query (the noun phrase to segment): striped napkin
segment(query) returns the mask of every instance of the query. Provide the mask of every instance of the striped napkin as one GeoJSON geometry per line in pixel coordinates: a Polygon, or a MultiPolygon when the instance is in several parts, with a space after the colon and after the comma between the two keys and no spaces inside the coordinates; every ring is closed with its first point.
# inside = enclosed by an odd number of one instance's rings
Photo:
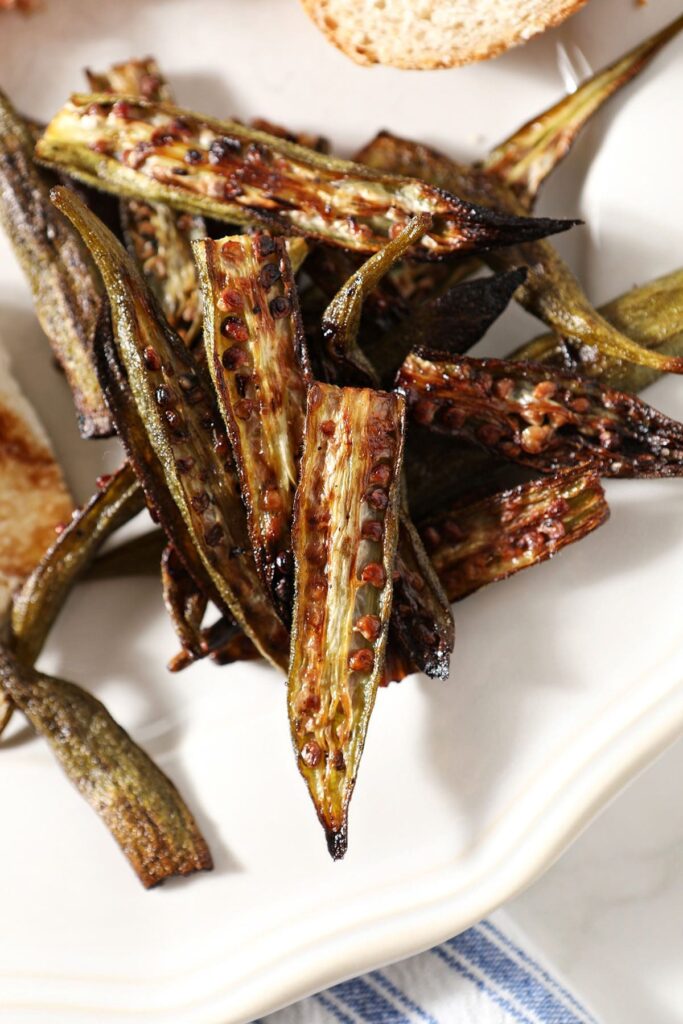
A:
{"type": "Polygon", "coordinates": [[[341,984],[264,1018],[253,1024],[599,1024],[597,1019],[529,948],[507,916],[499,912],[490,920],[485,921],[428,952],[341,984]]]}

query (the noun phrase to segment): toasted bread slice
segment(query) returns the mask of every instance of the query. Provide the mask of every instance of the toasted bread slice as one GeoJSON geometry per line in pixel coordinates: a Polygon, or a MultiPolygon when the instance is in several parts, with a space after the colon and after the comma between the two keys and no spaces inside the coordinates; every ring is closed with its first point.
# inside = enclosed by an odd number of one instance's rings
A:
{"type": "Polygon", "coordinates": [[[493,57],[559,23],[583,6],[586,0],[302,0],[304,7],[317,25],[335,45],[360,65],[378,63],[408,69],[430,69],[452,67],[493,57]]]}
{"type": "Polygon", "coordinates": [[[32,408],[10,373],[8,356],[0,346],[0,619],[6,613],[13,589],[30,573],[55,538],[55,526],[70,518],[73,505],[60,468],[56,461],[45,433],[32,408]]]}

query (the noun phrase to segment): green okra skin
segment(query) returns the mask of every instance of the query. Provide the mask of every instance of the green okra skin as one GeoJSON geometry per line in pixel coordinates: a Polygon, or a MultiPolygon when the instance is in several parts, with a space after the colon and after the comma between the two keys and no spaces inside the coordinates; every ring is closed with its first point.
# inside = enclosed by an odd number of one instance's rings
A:
{"type": "Polygon", "coordinates": [[[18,658],[27,664],[33,664],[39,655],[50,630],[75,584],[87,573],[103,543],[114,532],[137,515],[144,507],[144,497],[132,470],[126,463],[118,472],[105,481],[83,508],[77,511],[14,597],[11,612],[11,648],[18,658]]]}
{"type": "Polygon", "coordinates": [[[35,731],[47,741],[66,775],[101,818],[117,842],[144,886],[149,888],[174,875],[184,875],[213,868],[210,851],[194,819],[175,786],[112,718],[101,703],[79,686],[35,671],[18,660],[8,650],[0,649],[0,686],[25,715],[35,731]]]}
{"type": "Polygon", "coordinates": [[[122,543],[99,555],[87,570],[86,579],[105,580],[139,576],[157,576],[162,555],[167,545],[167,538],[161,529],[153,529],[122,543]]]}
{"type": "Polygon", "coordinates": [[[110,358],[111,380],[120,398],[111,398],[112,408],[118,403],[117,425],[150,502],[161,516],[164,527],[190,572],[186,552],[201,563],[203,579],[208,577],[220,608],[235,620],[269,661],[285,668],[290,639],[259,579],[249,541],[246,518],[233,462],[221,418],[205,376],[183,344],[163,320],[148,289],[132,259],[107,228],[92,215],[74,193],[64,188],[53,189],[53,200],[81,232],[102,275],[110,298],[116,350],[127,372],[128,394],[115,384],[116,370],[110,358]],[[169,504],[175,509],[166,515],[169,504]]]}
{"type": "MultiPolygon", "coordinates": [[[[604,318],[643,347],[675,356],[683,356],[683,268],[628,291],[599,309],[604,318]]],[[[583,375],[617,390],[638,393],[663,376],[659,370],[595,353],[586,353],[587,358],[581,358],[581,353],[571,353],[561,338],[554,334],[546,334],[531,340],[514,351],[509,358],[533,361],[564,368],[570,365],[583,375]]]]}
{"type": "Polygon", "coordinates": [[[357,271],[350,276],[337,293],[322,315],[322,334],[329,361],[339,365],[339,371],[353,378],[347,382],[373,386],[378,385],[378,377],[374,367],[358,344],[358,337],[364,301],[394,265],[410,251],[430,229],[433,220],[429,214],[422,214],[412,218],[403,230],[377,253],[367,259],[357,271]]]}
{"type": "Polygon", "coordinates": [[[103,93],[86,96],[76,94],[51,121],[35,148],[38,159],[45,165],[66,171],[74,177],[125,197],[155,202],[234,223],[256,224],[281,233],[297,234],[368,254],[379,250],[418,213],[432,215],[432,229],[413,248],[412,255],[425,259],[438,259],[452,253],[477,251],[566,230],[575,222],[502,215],[495,210],[480,208],[421,181],[387,174],[334,158],[234,122],[218,121],[180,108],[133,98],[116,98],[103,93]]]}
{"type": "Polygon", "coordinates": [[[31,288],[36,313],[54,354],[64,372],[73,395],[81,435],[86,438],[110,435],[114,428],[96,376],[93,350],[106,323],[107,303],[97,272],[79,236],[50,203],[48,181],[33,161],[33,139],[28,129],[5,96],[0,92],[0,223],[7,234],[31,288]]]}
{"type": "Polygon", "coordinates": [[[511,188],[527,211],[532,209],[541,187],[548,176],[566,157],[584,126],[607,101],[646,68],[663,47],[683,30],[683,14],[661,30],[587,79],[573,92],[548,109],[531,119],[493,150],[481,165],[487,176],[497,178],[502,184],[511,188]]]}

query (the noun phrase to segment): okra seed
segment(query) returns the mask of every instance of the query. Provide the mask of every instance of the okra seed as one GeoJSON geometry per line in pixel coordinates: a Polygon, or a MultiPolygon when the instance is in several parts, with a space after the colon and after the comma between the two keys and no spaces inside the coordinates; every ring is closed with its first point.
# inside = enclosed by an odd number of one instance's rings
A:
{"type": "Polygon", "coordinates": [[[266,263],[261,269],[258,279],[261,286],[264,290],[270,289],[278,280],[281,276],[280,267],[275,263],[266,263]]]}
{"type": "Polygon", "coordinates": [[[383,535],[383,525],[381,521],[369,519],[364,522],[361,528],[361,535],[363,539],[377,543],[381,542],[383,535]]]}
{"type": "Polygon", "coordinates": [[[246,342],[250,336],[245,322],[240,318],[236,316],[227,316],[223,321],[221,325],[221,333],[226,337],[228,337],[238,342],[246,342]]]}
{"type": "Polygon", "coordinates": [[[349,657],[348,662],[349,668],[354,671],[368,672],[372,670],[374,663],[374,652],[369,648],[362,648],[352,652],[349,657]]]}
{"type": "Polygon", "coordinates": [[[221,360],[223,367],[229,370],[235,370],[249,361],[247,353],[241,348],[237,346],[232,346],[223,353],[221,360]]]}
{"type": "Polygon", "coordinates": [[[275,319],[279,319],[288,315],[291,311],[291,302],[286,296],[282,295],[281,296],[277,296],[270,301],[269,306],[271,316],[275,319]]]}
{"type": "Polygon", "coordinates": [[[367,494],[366,499],[367,503],[373,508],[377,510],[382,511],[386,509],[389,502],[389,498],[387,492],[381,487],[374,488],[367,494]]]}
{"type": "Polygon", "coordinates": [[[143,356],[146,368],[150,371],[157,371],[161,369],[161,362],[157,353],[153,347],[149,346],[144,349],[143,356]]]}
{"type": "Polygon", "coordinates": [[[306,766],[312,768],[317,766],[320,762],[322,756],[322,752],[318,743],[312,740],[304,745],[301,751],[301,758],[306,766]]]}
{"type": "Polygon", "coordinates": [[[367,641],[374,642],[381,632],[381,621],[378,616],[371,614],[366,614],[358,619],[355,624],[354,629],[362,635],[367,641]]]}
{"type": "Polygon", "coordinates": [[[219,301],[219,306],[223,309],[243,309],[243,298],[239,292],[235,289],[229,288],[225,288],[221,293],[219,301]]]}
{"type": "Polygon", "coordinates": [[[385,585],[386,579],[386,574],[383,567],[380,563],[374,562],[366,565],[361,572],[361,578],[362,582],[367,583],[379,589],[385,585]]]}
{"type": "Polygon", "coordinates": [[[263,258],[275,252],[276,246],[274,239],[268,235],[258,235],[255,240],[255,248],[259,257],[263,258]]]}
{"type": "Polygon", "coordinates": [[[223,529],[220,523],[215,523],[204,533],[204,538],[206,543],[209,547],[213,547],[219,544],[223,536],[223,529]]]}
{"type": "Polygon", "coordinates": [[[269,512],[279,512],[282,508],[283,504],[281,496],[277,490],[273,489],[267,489],[263,498],[263,507],[269,512]]]}
{"type": "Polygon", "coordinates": [[[371,484],[378,484],[383,487],[387,487],[391,479],[392,471],[390,466],[385,464],[380,464],[373,467],[369,476],[369,480],[371,484]]]}

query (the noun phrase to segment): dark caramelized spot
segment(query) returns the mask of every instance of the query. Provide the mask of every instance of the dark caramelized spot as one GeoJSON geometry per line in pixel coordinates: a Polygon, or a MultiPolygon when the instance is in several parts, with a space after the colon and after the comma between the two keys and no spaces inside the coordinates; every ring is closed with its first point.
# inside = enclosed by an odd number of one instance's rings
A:
{"type": "Polygon", "coordinates": [[[379,464],[372,469],[369,475],[369,482],[372,484],[377,484],[383,487],[388,486],[392,476],[392,470],[389,465],[379,464]]]}
{"type": "Polygon", "coordinates": [[[245,323],[240,317],[234,316],[227,316],[223,321],[220,329],[222,334],[238,342],[246,342],[249,337],[248,329],[245,323]]]}
{"type": "Polygon", "coordinates": [[[291,311],[291,302],[286,296],[282,295],[272,299],[269,304],[269,309],[273,319],[279,319],[289,315],[291,311]]]}
{"type": "Polygon", "coordinates": [[[374,562],[365,566],[361,572],[360,577],[363,583],[367,583],[379,589],[385,585],[386,579],[386,574],[383,567],[380,563],[374,562]]]}
{"type": "Polygon", "coordinates": [[[176,459],[176,467],[178,472],[182,475],[186,475],[194,468],[195,460],[191,457],[187,457],[183,458],[176,459]]]}
{"type": "Polygon", "coordinates": [[[210,145],[208,157],[210,163],[215,165],[220,163],[231,155],[239,154],[241,150],[241,145],[238,139],[224,136],[214,140],[210,145]]]}
{"type": "Polygon", "coordinates": [[[248,399],[243,399],[235,403],[234,410],[235,414],[239,419],[248,420],[254,408],[254,402],[248,399]]]}
{"type": "Polygon", "coordinates": [[[148,346],[144,350],[143,357],[146,369],[150,371],[159,371],[161,368],[161,362],[155,348],[148,346]]]}
{"type": "Polygon", "coordinates": [[[274,240],[270,235],[258,235],[255,241],[255,246],[257,254],[261,259],[275,252],[276,246],[274,240]]]}
{"type": "Polygon", "coordinates": [[[258,277],[259,283],[264,290],[268,290],[270,288],[278,281],[281,276],[281,272],[277,263],[267,263],[262,267],[258,277]]]}
{"type": "Polygon", "coordinates": [[[202,153],[196,149],[191,148],[186,151],[184,158],[187,163],[191,165],[195,165],[200,163],[203,158],[202,153]]]}
{"type": "Polygon", "coordinates": [[[221,542],[223,535],[223,528],[220,523],[215,523],[204,533],[204,538],[207,546],[212,547],[216,546],[221,542]]]}
{"type": "Polygon", "coordinates": [[[354,630],[361,634],[364,638],[370,642],[375,642],[381,631],[381,620],[377,615],[371,614],[366,614],[358,619],[354,626],[354,630]]]}
{"type": "Polygon", "coordinates": [[[207,510],[210,503],[210,499],[207,492],[203,491],[195,495],[191,499],[191,504],[193,509],[200,514],[207,510]]]}
{"type": "Polygon", "coordinates": [[[223,353],[221,360],[223,367],[228,370],[235,370],[249,362],[249,358],[244,349],[237,346],[232,346],[223,353]]]}
{"type": "Polygon", "coordinates": [[[377,543],[381,542],[383,537],[383,525],[381,521],[368,519],[363,524],[361,528],[361,535],[363,539],[377,543]]]}
{"type": "Polygon", "coordinates": [[[326,436],[330,437],[334,435],[335,431],[335,424],[333,420],[324,420],[320,425],[321,432],[326,436]]]}
{"type": "Polygon", "coordinates": [[[352,671],[371,672],[374,665],[374,654],[371,648],[363,648],[354,651],[350,654],[348,662],[349,667],[352,671]]]}

